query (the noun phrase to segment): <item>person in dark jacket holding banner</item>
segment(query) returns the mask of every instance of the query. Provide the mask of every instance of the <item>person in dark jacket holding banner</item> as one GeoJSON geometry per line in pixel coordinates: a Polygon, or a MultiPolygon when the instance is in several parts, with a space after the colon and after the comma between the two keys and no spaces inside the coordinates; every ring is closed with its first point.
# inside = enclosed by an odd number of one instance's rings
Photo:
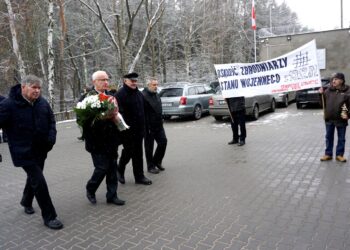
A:
{"type": "Polygon", "coordinates": [[[344,158],[345,142],[346,128],[348,124],[350,103],[350,90],[349,86],[345,85],[345,77],[343,73],[334,73],[331,78],[331,83],[330,87],[325,90],[321,87],[319,91],[322,95],[323,101],[324,116],[326,128],[326,144],[325,155],[320,158],[321,161],[327,161],[332,160],[333,155],[333,151],[334,135],[335,129],[337,130],[338,140],[336,148],[336,160],[340,162],[346,162],[346,158],[344,158]]]}
{"type": "Polygon", "coordinates": [[[144,145],[145,147],[146,163],[147,161],[148,172],[155,174],[159,173],[159,170],[164,171],[165,169],[162,165],[162,161],[164,157],[166,151],[167,143],[167,139],[163,125],[162,110],[162,105],[160,97],[157,92],[158,84],[158,80],[152,77],[148,82],[146,88],[141,92],[144,96],[146,129],[144,145]],[[156,141],[157,145],[155,152],[154,151],[154,141],[156,141]]]}
{"type": "Polygon", "coordinates": [[[22,79],[21,84],[18,84],[11,88],[9,97],[0,103],[0,127],[6,130],[8,137],[8,143],[13,163],[17,167],[22,167],[27,175],[27,179],[20,204],[24,207],[25,214],[32,214],[35,212],[32,206],[33,198],[35,197],[41,210],[43,219],[46,226],[52,229],[61,229],[64,225],[57,219],[57,215],[51,199],[46,181],[43,172],[44,164],[48,153],[53,147],[56,141],[56,124],[53,112],[49,104],[45,99],[41,97],[41,89],[42,83],[41,79],[33,75],[28,75],[22,79]]]}
{"type": "Polygon", "coordinates": [[[152,181],[146,177],[145,177],[143,169],[143,140],[145,131],[144,97],[137,87],[138,73],[129,73],[123,77],[124,85],[117,91],[117,98],[119,106],[119,111],[122,115],[126,123],[130,128],[121,132],[123,148],[118,167],[118,179],[120,183],[125,184],[125,179],[124,175],[127,163],[132,159],[133,172],[136,184],[151,185],[152,181]]]}
{"type": "Polygon", "coordinates": [[[231,98],[227,98],[226,100],[229,108],[231,119],[231,126],[233,134],[233,139],[228,143],[229,145],[236,144],[239,146],[241,146],[245,145],[246,134],[245,115],[246,110],[245,107],[245,98],[243,97],[235,97],[231,98]]]}
{"type": "MultiPolygon", "coordinates": [[[[117,193],[118,182],[117,175],[118,146],[120,143],[120,134],[112,118],[105,117],[104,119],[92,120],[83,124],[83,136],[85,140],[85,148],[91,155],[94,166],[93,174],[86,184],[86,195],[88,200],[93,204],[97,202],[95,193],[105,177],[106,179],[107,190],[106,197],[107,203],[120,206],[125,204],[125,201],[118,198],[117,193]]],[[[113,98],[111,94],[107,91],[109,78],[107,73],[104,71],[97,71],[93,73],[92,78],[94,88],[85,94],[85,98],[92,95],[97,95],[101,93],[109,95],[113,98]]]]}

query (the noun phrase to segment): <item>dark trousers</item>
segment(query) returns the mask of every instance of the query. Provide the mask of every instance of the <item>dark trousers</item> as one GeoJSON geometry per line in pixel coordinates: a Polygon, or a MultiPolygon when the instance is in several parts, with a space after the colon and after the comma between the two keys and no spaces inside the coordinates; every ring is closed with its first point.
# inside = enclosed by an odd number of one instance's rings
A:
{"type": "Polygon", "coordinates": [[[143,146],[142,148],[143,137],[137,136],[131,136],[123,139],[123,148],[118,167],[118,172],[124,175],[126,166],[130,160],[131,159],[132,160],[133,172],[135,180],[139,180],[144,177],[143,166],[143,146]]]}
{"type": "Polygon", "coordinates": [[[337,129],[338,143],[337,141],[336,152],[336,156],[342,156],[344,155],[345,147],[346,126],[336,126],[332,123],[326,123],[326,145],[325,154],[330,156],[334,155],[333,154],[334,136],[335,128],[337,129]]]}
{"type": "Polygon", "coordinates": [[[105,177],[106,181],[107,191],[106,196],[107,200],[112,200],[116,196],[118,184],[116,170],[117,172],[117,160],[118,156],[116,155],[99,154],[91,153],[92,158],[93,162],[95,168],[91,178],[87,183],[86,187],[87,191],[91,194],[95,194],[95,193],[102,182],[105,177]]]}
{"type": "Polygon", "coordinates": [[[239,140],[241,141],[245,141],[246,135],[245,116],[245,110],[240,110],[242,111],[231,112],[232,119],[231,120],[231,126],[233,134],[233,140],[238,142],[239,140]],[[239,135],[239,131],[240,129],[240,133],[239,135]],[[232,120],[233,118],[233,122],[232,120]]]}
{"type": "Polygon", "coordinates": [[[144,145],[145,147],[145,152],[147,164],[148,169],[153,168],[157,165],[160,166],[164,157],[166,151],[167,143],[167,138],[163,127],[161,129],[154,131],[150,131],[146,133],[144,145]],[[156,141],[157,145],[155,152],[154,151],[154,141],[156,141]]]}
{"type": "Polygon", "coordinates": [[[23,196],[21,201],[21,205],[28,207],[32,206],[33,198],[35,197],[41,210],[43,219],[47,222],[47,221],[55,219],[57,215],[51,199],[46,181],[43,172],[44,165],[45,159],[38,161],[38,164],[27,166],[22,166],[27,175],[27,179],[25,187],[23,192],[23,196]]]}

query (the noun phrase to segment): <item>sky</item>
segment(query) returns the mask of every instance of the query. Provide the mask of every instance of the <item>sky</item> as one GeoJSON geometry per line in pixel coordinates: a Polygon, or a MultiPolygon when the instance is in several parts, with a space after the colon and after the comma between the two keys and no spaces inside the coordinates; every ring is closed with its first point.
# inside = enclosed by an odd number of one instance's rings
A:
{"type": "MultiPolygon", "coordinates": [[[[299,21],[302,26],[307,26],[315,31],[330,30],[337,28],[341,28],[341,0],[276,0],[277,3],[280,4],[284,1],[290,7],[292,11],[296,13],[298,16],[299,21]]],[[[343,0],[343,28],[350,28],[350,0],[343,0]]]]}

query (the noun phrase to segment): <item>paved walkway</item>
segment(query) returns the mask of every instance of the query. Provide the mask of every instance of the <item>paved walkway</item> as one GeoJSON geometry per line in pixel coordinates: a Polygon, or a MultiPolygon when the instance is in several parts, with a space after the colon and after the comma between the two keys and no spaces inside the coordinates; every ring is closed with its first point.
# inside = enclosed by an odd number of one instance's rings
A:
{"type": "MultiPolygon", "coordinates": [[[[24,171],[12,166],[6,144],[0,144],[4,162],[0,164],[0,249],[166,249],[259,249],[263,250],[278,249],[312,250],[329,249],[350,249],[350,184],[349,165],[333,161],[325,163],[318,161],[324,150],[324,129],[321,109],[296,110],[295,104],[286,109],[279,109],[274,113],[265,115],[255,122],[249,122],[247,126],[248,133],[247,144],[243,147],[226,145],[231,136],[229,123],[219,123],[209,116],[197,121],[185,121],[171,120],[165,124],[169,145],[164,165],[167,171],[149,177],[155,182],[150,186],[135,185],[130,165],[127,169],[126,185],[119,185],[119,196],[128,202],[122,207],[105,204],[105,184],[103,183],[97,193],[98,204],[90,205],[85,196],[85,185],[93,170],[91,158],[82,145],[76,138],[80,134],[74,122],[58,124],[58,140],[47,161],[45,172],[51,195],[60,218],[65,224],[64,230],[54,231],[43,226],[38,206],[34,202],[35,215],[25,215],[19,203],[25,179],[24,171]]],[[[350,150],[347,146],[345,155],[348,159],[350,150]]]]}

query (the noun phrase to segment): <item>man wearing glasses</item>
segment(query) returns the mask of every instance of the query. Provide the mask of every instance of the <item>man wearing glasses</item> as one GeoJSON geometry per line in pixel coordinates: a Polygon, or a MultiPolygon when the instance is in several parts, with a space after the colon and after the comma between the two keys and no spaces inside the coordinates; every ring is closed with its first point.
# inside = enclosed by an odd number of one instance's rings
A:
{"type": "MultiPolygon", "coordinates": [[[[114,204],[120,206],[125,204],[125,201],[118,198],[117,193],[117,189],[118,183],[116,170],[117,172],[118,146],[120,142],[120,134],[112,119],[99,119],[94,121],[92,120],[84,124],[83,129],[83,136],[85,140],[85,149],[91,154],[94,166],[94,171],[86,186],[87,198],[92,204],[96,204],[97,200],[96,199],[95,193],[105,177],[106,179],[107,190],[106,197],[107,203],[114,204]]],[[[107,95],[111,95],[107,90],[109,77],[105,71],[96,71],[92,76],[93,85],[94,85],[93,89],[86,94],[86,96],[96,95],[102,93],[107,95]]]]}

